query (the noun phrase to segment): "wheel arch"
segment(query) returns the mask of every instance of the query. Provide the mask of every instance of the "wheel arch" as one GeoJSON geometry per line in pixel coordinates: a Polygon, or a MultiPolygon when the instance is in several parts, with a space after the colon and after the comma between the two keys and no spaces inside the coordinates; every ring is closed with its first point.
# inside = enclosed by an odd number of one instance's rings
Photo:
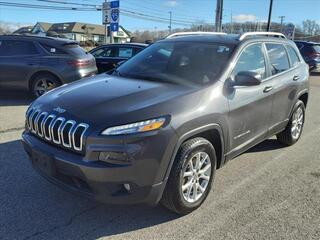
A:
{"type": "Polygon", "coordinates": [[[165,176],[165,180],[167,180],[170,174],[171,169],[176,156],[181,145],[188,140],[189,140],[196,137],[202,137],[208,140],[214,147],[216,152],[217,158],[217,169],[221,168],[224,165],[225,161],[225,155],[224,157],[225,149],[225,144],[223,132],[221,126],[218,124],[210,124],[192,130],[182,135],[178,140],[170,160],[170,163],[167,169],[165,176]]]}
{"type": "Polygon", "coordinates": [[[30,78],[29,77],[28,85],[28,89],[31,90],[33,82],[36,78],[37,77],[43,74],[48,74],[56,78],[61,84],[63,83],[60,77],[56,74],[51,71],[45,70],[42,70],[38,71],[32,74],[30,78]]]}

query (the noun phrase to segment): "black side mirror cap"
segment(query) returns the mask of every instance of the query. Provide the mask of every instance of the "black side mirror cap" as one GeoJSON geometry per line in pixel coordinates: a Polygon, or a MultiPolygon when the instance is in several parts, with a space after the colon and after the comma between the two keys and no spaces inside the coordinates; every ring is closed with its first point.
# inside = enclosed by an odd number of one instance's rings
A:
{"type": "Polygon", "coordinates": [[[257,73],[258,72],[248,71],[240,71],[235,77],[233,85],[236,86],[256,86],[261,84],[261,74],[257,73]]]}

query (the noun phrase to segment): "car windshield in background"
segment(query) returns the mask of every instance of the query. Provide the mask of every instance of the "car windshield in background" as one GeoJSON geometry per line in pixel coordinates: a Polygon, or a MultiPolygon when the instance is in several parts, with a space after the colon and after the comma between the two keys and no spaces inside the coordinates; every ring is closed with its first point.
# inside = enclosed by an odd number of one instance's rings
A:
{"type": "Polygon", "coordinates": [[[314,50],[318,53],[320,53],[320,45],[314,45],[312,46],[314,50]]]}
{"type": "Polygon", "coordinates": [[[189,42],[159,42],[149,47],[137,55],[126,62],[117,69],[116,73],[124,77],[148,80],[153,81],[169,82],[179,84],[194,85],[203,85],[216,80],[229,59],[234,47],[228,45],[215,43],[189,42]]]}

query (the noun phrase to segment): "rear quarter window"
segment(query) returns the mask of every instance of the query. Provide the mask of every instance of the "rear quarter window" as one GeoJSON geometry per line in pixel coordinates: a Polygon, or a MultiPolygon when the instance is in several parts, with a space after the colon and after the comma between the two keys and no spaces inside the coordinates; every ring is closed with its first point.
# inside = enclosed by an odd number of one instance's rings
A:
{"type": "Polygon", "coordinates": [[[40,44],[45,50],[51,54],[66,54],[66,52],[61,49],[54,46],[48,45],[49,44],[40,43],[40,44]]]}

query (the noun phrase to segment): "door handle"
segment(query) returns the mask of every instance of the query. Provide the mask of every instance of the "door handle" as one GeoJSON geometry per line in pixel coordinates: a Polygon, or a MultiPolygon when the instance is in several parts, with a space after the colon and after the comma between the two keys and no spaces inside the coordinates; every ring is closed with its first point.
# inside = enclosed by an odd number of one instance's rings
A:
{"type": "Polygon", "coordinates": [[[293,77],[293,81],[295,81],[299,80],[299,75],[298,77],[297,75],[293,77]]]}
{"type": "Polygon", "coordinates": [[[265,93],[269,92],[274,88],[271,86],[266,86],[263,91],[265,93]]]}

